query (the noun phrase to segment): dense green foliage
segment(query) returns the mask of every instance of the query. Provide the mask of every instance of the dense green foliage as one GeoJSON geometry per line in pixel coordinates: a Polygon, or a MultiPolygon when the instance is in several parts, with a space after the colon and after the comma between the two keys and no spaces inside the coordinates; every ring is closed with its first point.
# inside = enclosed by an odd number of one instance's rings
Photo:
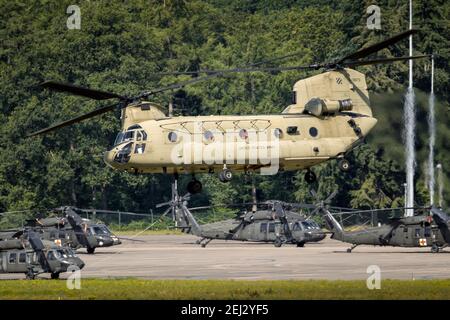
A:
{"type": "MultiPolygon", "coordinates": [[[[81,30],[68,30],[66,9],[74,1],[14,1],[0,0],[0,123],[0,211],[45,208],[68,204],[79,206],[147,212],[157,203],[169,198],[171,177],[160,175],[135,176],[115,171],[105,166],[101,154],[112,142],[119,128],[118,115],[108,114],[42,137],[27,139],[25,134],[70,117],[92,110],[101,104],[77,97],[41,91],[34,85],[45,79],[61,80],[126,94],[186,79],[190,76],[154,76],[153,72],[236,67],[295,52],[297,56],[281,62],[285,65],[306,64],[328,60],[408,28],[408,5],[386,0],[377,2],[382,11],[381,30],[375,31],[366,29],[366,9],[372,1],[289,0],[263,1],[216,0],[204,1],[163,0],[157,1],[78,1],[81,11],[81,30]]],[[[402,92],[406,86],[407,62],[387,65],[360,67],[360,71],[366,72],[373,95],[372,104],[379,123],[368,139],[368,144],[353,152],[350,158],[352,170],[345,174],[340,173],[333,161],[317,167],[319,195],[326,195],[336,188],[340,191],[334,203],[341,206],[365,207],[398,206],[402,204],[404,174],[401,132],[402,122],[402,92]]],[[[197,84],[176,92],[156,96],[156,101],[166,105],[173,93],[178,112],[189,114],[248,114],[280,112],[289,103],[293,82],[314,73],[291,72],[241,74],[197,84]]],[[[449,20],[450,2],[442,0],[415,0],[415,25],[425,31],[415,37],[416,53],[436,52],[436,91],[438,102],[436,160],[443,163],[447,187],[450,168],[450,131],[448,121],[450,36],[449,20]]],[[[311,201],[301,172],[289,172],[270,177],[255,176],[251,177],[238,176],[231,184],[221,185],[216,176],[200,176],[206,192],[193,198],[192,204],[218,203],[249,200],[252,179],[257,183],[261,199],[311,201]]],[[[427,155],[426,94],[419,94],[418,121],[417,203],[422,205],[428,202],[423,164],[427,155]]],[[[429,61],[415,61],[415,86],[425,92],[429,91],[429,61]]],[[[391,49],[384,49],[380,57],[406,54],[407,40],[391,49]]],[[[449,203],[450,193],[447,188],[444,199],[449,203]]],[[[185,176],[181,183],[183,187],[191,177],[185,176]]]]}

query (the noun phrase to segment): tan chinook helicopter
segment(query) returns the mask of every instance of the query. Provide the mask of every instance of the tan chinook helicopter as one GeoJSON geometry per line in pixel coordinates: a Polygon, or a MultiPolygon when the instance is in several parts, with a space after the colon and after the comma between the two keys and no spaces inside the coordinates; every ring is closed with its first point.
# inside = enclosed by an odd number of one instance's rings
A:
{"type": "Polygon", "coordinates": [[[250,66],[235,69],[186,72],[175,72],[171,74],[207,74],[186,81],[144,92],[132,97],[51,81],[42,82],[41,87],[99,100],[118,99],[115,103],[33,133],[29,136],[41,134],[120,108],[122,131],[118,134],[113,147],[105,152],[104,160],[111,168],[136,173],[164,173],[173,174],[176,180],[180,173],[191,173],[193,177],[187,188],[191,194],[201,192],[202,184],[195,178],[195,174],[205,172],[220,172],[219,177],[222,182],[230,181],[234,171],[258,171],[267,174],[273,174],[280,170],[306,170],[305,178],[308,183],[314,182],[317,178],[310,168],[330,159],[340,159],[339,168],[344,171],[349,169],[349,163],[344,157],[348,152],[361,143],[378,121],[372,115],[365,75],[348,67],[383,63],[427,57],[423,55],[360,60],[413,34],[417,30],[408,30],[393,37],[357,51],[333,62],[303,66],[269,68],[250,66]],[[172,116],[166,114],[161,106],[146,100],[157,93],[181,88],[187,85],[235,72],[265,72],[310,69],[325,69],[325,72],[297,81],[293,87],[294,101],[279,114],[253,115],[172,116]]]}

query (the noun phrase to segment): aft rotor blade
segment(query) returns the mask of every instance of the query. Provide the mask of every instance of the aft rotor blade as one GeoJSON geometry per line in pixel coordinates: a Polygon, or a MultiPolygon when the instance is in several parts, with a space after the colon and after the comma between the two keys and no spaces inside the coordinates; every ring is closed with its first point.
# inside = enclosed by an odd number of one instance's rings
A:
{"type": "Polygon", "coordinates": [[[371,54],[379,51],[409,36],[418,32],[416,29],[412,29],[398,34],[392,37],[387,39],[365,48],[359,50],[340,59],[336,64],[341,64],[347,60],[351,60],[360,59],[370,55],[371,54]]]}
{"type": "Polygon", "coordinates": [[[102,114],[107,112],[112,111],[116,108],[117,104],[116,102],[115,104],[100,108],[93,111],[85,114],[81,116],[68,120],[52,126],[35,132],[28,135],[27,137],[30,137],[46,133],[64,127],[77,123],[82,121],[102,114]]]}
{"type": "Polygon", "coordinates": [[[67,83],[63,83],[52,81],[46,81],[38,85],[47,89],[60,92],[64,92],[89,98],[97,100],[104,100],[108,99],[117,98],[122,100],[126,100],[127,98],[123,96],[114,93],[97,90],[79,86],[67,83]]]}
{"type": "Polygon", "coordinates": [[[430,57],[430,55],[417,55],[415,56],[405,56],[401,57],[385,58],[368,60],[354,61],[345,62],[344,65],[347,66],[353,66],[370,65],[386,63],[390,63],[398,61],[411,60],[419,59],[424,58],[430,57]]]}

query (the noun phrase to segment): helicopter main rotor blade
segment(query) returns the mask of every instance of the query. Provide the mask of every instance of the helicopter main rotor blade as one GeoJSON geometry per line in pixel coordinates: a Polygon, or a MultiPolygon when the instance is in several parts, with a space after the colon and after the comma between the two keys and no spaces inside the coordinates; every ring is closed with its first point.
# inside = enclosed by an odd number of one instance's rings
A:
{"type": "Polygon", "coordinates": [[[363,48],[357,51],[342,58],[335,63],[339,65],[343,63],[347,60],[354,60],[363,58],[371,54],[379,51],[409,36],[418,32],[419,31],[415,29],[411,29],[398,34],[392,37],[387,39],[365,48],[363,48]]]}
{"type": "Polygon", "coordinates": [[[368,60],[354,61],[344,62],[345,66],[352,66],[371,65],[383,63],[391,63],[397,61],[412,60],[430,57],[430,55],[417,55],[415,56],[405,56],[401,57],[385,58],[376,59],[368,60]]]}
{"type": "Polygon", "coordinates": [[[93,111],[80,116],[60,123],[32,133],[26,136],[30,137],[46,133],[64,127],[77,123],[82,121],[102,114],[114,110],[118,104],[116,102],[115,104],[100,108],[93,111]]]}
{"type": "Polygon", "coordinates": [[[97,90],[79,86],[71,84],[52,81],[46,81],[38,85],[51,90],[60,92],[64,92],[89,98],[97,100],[104,100],[108,99],[117,98],[122,100],[126,100],[127,98],[123,96],[114,93],[97,90]]]}
{"type": "Polygon", "coordinates": [[[150,90],[140,94],[134,97],[135,100],[146,98],[152,95],[163,92],[178,89],[180,89],[188,85],[208,80],[222,75],[223,74],[219,72],[215,72],[215,73],[202,77],[196,78],[166,86],[161,87],[150,90]]]}
{"type": "MultiPolygon", "coordinates": [[[[245,69],[259,66],[260,65],[267,64],[282,60],[296,56],[297,56],[301,53],[300,52],[296,52],[294,53],[258,62],[244,66],[230,69],[214,70],[206,70],[186,71],[182,71],[162,72],[154,73],[154,75],[196,75],[202,73],[211,74],[223,72],[250,72],[242,70],[245,69]]],[[[259,70],[260,68],[256,69],[254,70],[259,70]]]]}

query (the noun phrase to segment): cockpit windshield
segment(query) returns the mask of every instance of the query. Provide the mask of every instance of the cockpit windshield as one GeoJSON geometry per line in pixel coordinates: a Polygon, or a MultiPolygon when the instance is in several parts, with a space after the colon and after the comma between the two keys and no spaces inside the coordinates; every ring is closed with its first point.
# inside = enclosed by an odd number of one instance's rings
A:
{"type": "Polygon", "coordinates": [[[92,227],[93,233],[97,235],[110,235],[111,233],[107,227],[103,225],[97,225],[92,227]]]}
{"type": "Polygon", "coordinates": [[[64,249],[61,249],[55,250],[55,254],[56,258],[61,259],[65,259],[71,257],[76,257],[76,255],[72,249],[68,248],[64,249]]]}
{"type": "Polygon", "coordinates": [[[132,141],[146,141],[147,139],[147,133],[143,130],[141,126],[137,125],[134,125],[129,127],[126,131],[122,132],[120,132],[117,136],[114,144],[115,146],[125,142],[132,141]]]}
{"type": "Polygon", "coordinates": [[[317,227],[311,222],[307,221],[303,221],[301,222],[304,229],[306,230],[317,229],[317,227]]]}

